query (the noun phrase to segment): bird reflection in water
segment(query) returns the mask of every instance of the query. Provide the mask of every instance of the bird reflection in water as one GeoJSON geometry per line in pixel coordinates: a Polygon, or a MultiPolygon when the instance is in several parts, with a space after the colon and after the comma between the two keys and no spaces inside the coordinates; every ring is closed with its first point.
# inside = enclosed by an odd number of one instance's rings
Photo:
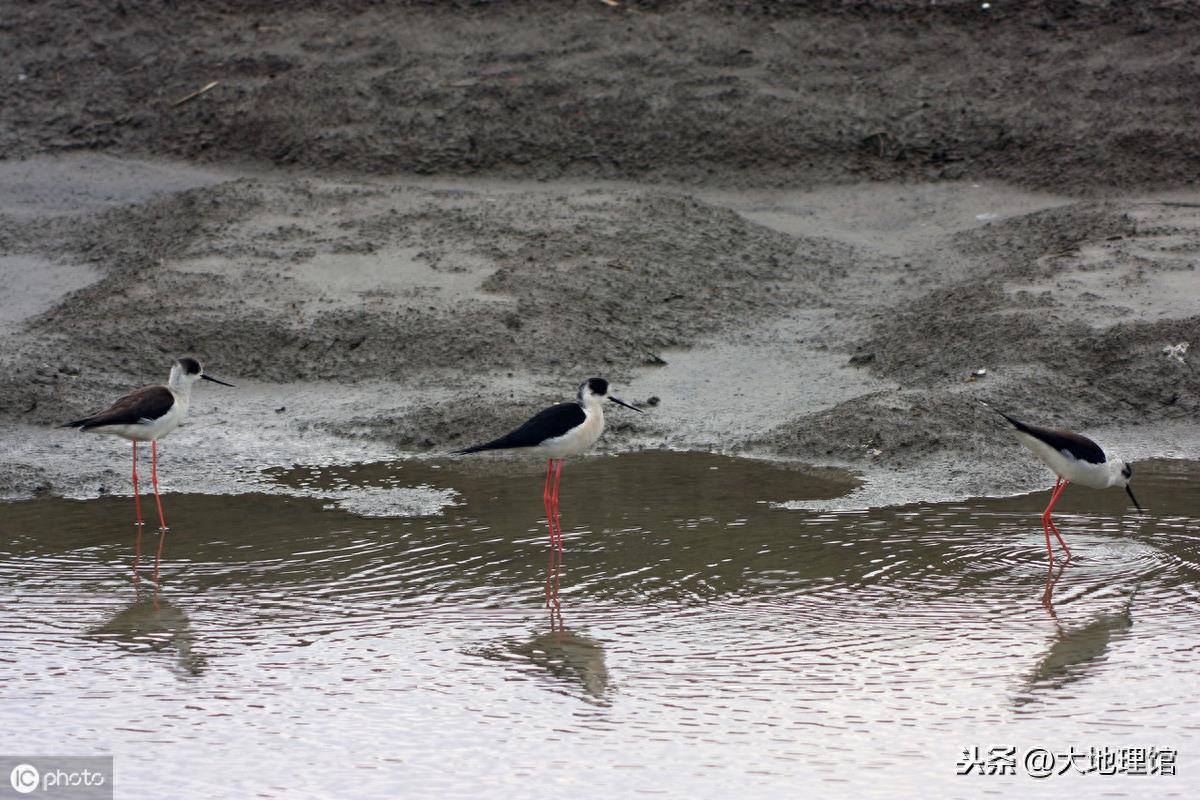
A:
{"type": "Polygon", "coordinates": [[[550,621],[552,631],[556,625],[561,628],[562,624],[561,605],[559,595],[561,583],[562,552],[552,545],[549,552],[545,584],[545,604],[550,613],[550,621]]]}
{"type": "Polygon", "coordinates": [[[156,586],[150,591],[136,591],[134,601],[123,608],[102,625],[87,632],[89,638],[114,644],[124,652],[156,656],[166,653],[174,653],[170,668],[181,678],[197,677],[203,673],[207,665],[206,657],[193,651],[194,637],[189,617],[181,608],[159,597],[158,590],[156,586]]]}
{"type": "Polygon", "coordinates": [[[1124,635],[1133,625],[1131,610],[1136,588],[1119,610],[1099,615],[1081,627],[1068,628],[1060,622],[1052,604],[1053,591],[1062,575],[1062,568],[1056,572],[1052,571],[1048,576],[1043,602],[1054,621],[1056,632],[1048,650],[1027,676],[1014,702],[1019,706],[1034,701],[1036,692],[1061,689],[1088,676],[1097,666],[1105,661],[1112,641],[1124,635]]]}
{"type": "Polygon", "coordinates": [[[608,704],[609,679],[603,645],[595,639],[570,630],[565,626],[558,592],[561,558],[554,547],[547,567],[546,602],[550,615],[548,628],[528,639],[507,640],[483,647],[473,653],[485,659],[517,667],[523,671],[549,675],[558,681],[576,685],[583,689],[583,700],[603,706],[608,704]]]}
{"type": "Polygon", "coordinates": [[[1053,563],[1049,564],[1044,592],[1041,599],[1041,603],[1051,617],[1057,620],[1057,616],[1053,606],[1053,592],[1062,576],[1066,566],[1066,561],[1059,563],[1057,571],[1053,563]]]}

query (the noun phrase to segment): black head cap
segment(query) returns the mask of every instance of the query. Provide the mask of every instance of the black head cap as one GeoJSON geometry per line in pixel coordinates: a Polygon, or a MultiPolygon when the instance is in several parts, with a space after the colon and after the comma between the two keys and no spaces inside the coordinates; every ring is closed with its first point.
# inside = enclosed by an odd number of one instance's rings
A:
{"type": "Polygon", "coordinates": [[[594,394],[601,396],[605,396],[608,391],[608,381],[602,378],[594,377],[586,380],[586,387],[594,394]]]}
{"type": "Polygon", "coordinates": [[[183,369],[185,374],[192,375],[197,375],[201,373],[202,369],[200,364],[196,359],[189,357],[183,357],[178,359],[178,363],[183,369]]]}

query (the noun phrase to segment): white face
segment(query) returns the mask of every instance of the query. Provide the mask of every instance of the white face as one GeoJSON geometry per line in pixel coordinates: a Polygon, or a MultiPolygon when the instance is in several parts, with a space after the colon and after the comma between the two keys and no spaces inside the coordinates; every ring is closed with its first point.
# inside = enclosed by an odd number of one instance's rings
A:
{"type": "Polygon", "coordinates": [[[189,359],[190,363],[186,363],[182,360],[176,361],[171,370],[169,381],[170,386],[178,388],[189,387],[197,381],[201,379],[203,373],[196,361],[189,359]]]}
{"type": "Polygon", "coordinates": [[[593,388],[594,382],[598,379],[590,379],[580,385],[578,395],[581,402],[587,405],[598,404],[607,396],[607,385],[602,381],[595,388],[602,388],[604,391],[597,391],[593,388]]]}

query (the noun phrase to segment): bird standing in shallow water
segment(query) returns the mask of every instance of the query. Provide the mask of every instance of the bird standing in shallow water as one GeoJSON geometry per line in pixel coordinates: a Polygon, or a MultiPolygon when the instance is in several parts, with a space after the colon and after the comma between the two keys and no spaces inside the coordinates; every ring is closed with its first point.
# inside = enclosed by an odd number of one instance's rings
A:
{"type": "Polygon", "coordinates": [[[546,479],[543,496],[552,547],[562,552],[561,524],[558,518],[558,497],[564,458],[582,453],[593,446],[602,434],[604,427],[603,403],[605,399],[640,413],[641,410],[609,394],[607,380],[593,377],[580,384],[576,402],[561,403],[542,410],[516,429],[496,440],[455,451],[456,455],[492,450],[524,448],[533,448],[548,456],[546,479]]]}
{"type": "Polygon", "coordinates": [[[201,379],[232,387],[233,385],[205,374],[199,362],[192,357],[182,357],[172,367],[167,384],[142,387],[120,398],[108,408],[90,416],[66,423],[62,427],[76,428],[88,432],[112,434],[131,441],[133,448],[132,480],[135,501],[136,523],[139,528],[138,553],[135,557],[135,576],[137,559],[140,554],[140,528],[143,524],[140,503],[137,468],[137,442],[152,442],[152,484],[160,521],[160,537],[155,566],[155,582],[158,575],[158,565],[162,550],[163,535],[167,530],[159,492],[157,474],[157,441],[182,424],[188,411],[192,386],[201,379]]]}
{"type": "Polygon", "coordinates": [[[1016,437],[1040,459],[1056,473],[1057,480],[1049,502],[1042,515],[1042,521],[1050,563],[1054,561],[1050,538],[1051,530],[1070,559],[1072,554],[1051,517],[1052,509],[1069,483],[1074,482],[1097,489],[1119,486],[1124,488],[1140,513],[1144,513],[1130,486],[1132,467],[1121,459],[1109,459],[1102,448],[1089,438],[1073,432],[1049,429],[1027,424],[1002,412],[996,411],[1013,426],[1016,437]]]}

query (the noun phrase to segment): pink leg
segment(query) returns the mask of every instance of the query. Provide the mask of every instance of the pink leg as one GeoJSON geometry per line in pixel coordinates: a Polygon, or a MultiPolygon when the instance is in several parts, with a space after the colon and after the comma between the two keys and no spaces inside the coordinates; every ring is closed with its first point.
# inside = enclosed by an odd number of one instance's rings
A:
{"type": "Polygon", "coordinates": [[[157,475],[157,462],[156,441],[152,441],[152,484],[155,496],[156,503],[160,520],[160,531],[167,531],[168,529],[165,522],[159,490],[157,475]]]}
{"type": "Polygon", "coordinates": [[[1070,551],[1059,531],[1052,521],[1052,509],[1069,483],[1066,479],[1059,477],[1056,482],[1055,488],[1048,504],[1042,515],[1043,528],[1046,539],[1046,543],[1051,563],[1053,563],[1053,555],[1049,538],[1051,530],[1066,553],[1068,561],[1071,557],[1070,551]]]}
{"type": "Polygon", "coordinates": [[[136,523],[137,526],[143,526],[144,524],[140,506],[140,497],[137,468],[137,442],[135,439],[132,443],[132,480],[135,503],[136,523]]]}
{"type": "MultiPolygon", "coordinates": [[[[1048,515],[1047,520],[1050,528],[1055,535],[1059,543],[1067,555],[1067,560],[1070,560],[1071,556],[1070,550],[1057,527],[1048,515]]],[[[1057,503],[1059,498],[1069,483],[1069,481],[1063,478],[1061,486],[1052,498],[1051,506],[1057,503]]]]}
{"type": "Polygon", "coordinates": [[[561,522],[559,511],[559,488],[563,466],[565,459],[560,458],[557,462],[552,502],[553,502],[553,510],[557,532],[557,547],[560,554],[563,549],[563,544],[561,522]]]}
{"type": "Polygon", "coordinates": [[[152,441],[152,482],[158,511],[160,518],[160,536],[156,554],[153,579],[156,586],[159,581],[159,567],[165,539],[165,534],[168,530],[163,513],[157,477],[157,464],[156,441],[152,441]]]}
{"type": "Polygon", "coordinates": [[[140,507],[140,495],[137,471],[137,443],[135,439],[132,443],[132,480],[135,503],[136,523],[135,552],[132,566],[133,572],[132,579],[135,584],[140,580],[139,572],[142,538],[142,528],[144,524],[140,507]]]}

